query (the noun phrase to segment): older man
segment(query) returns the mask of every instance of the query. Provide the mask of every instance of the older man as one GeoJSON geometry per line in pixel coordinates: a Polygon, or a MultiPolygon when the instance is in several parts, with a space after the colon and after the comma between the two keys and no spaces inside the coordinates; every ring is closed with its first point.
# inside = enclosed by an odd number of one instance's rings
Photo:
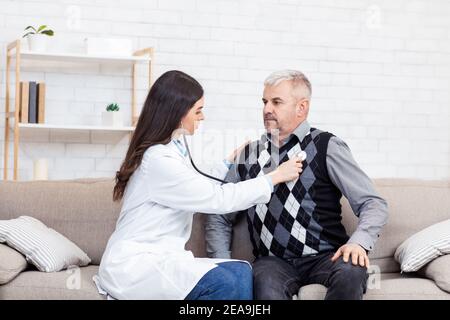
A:
{"type": "MultiPolygon", "coordinates": [[[[302,72],[291,70],[284,70],[273,73],[265,80],[263,98],[263,113],[266,132],[259,140],[248,145],[241,154],[237,162],[231,167],[226,179],[231,182],[243,181],[271,171],[276,166],[302,151],[306,152],[306,159],[303,163],[303,170],[298,181],[277,185],[268,204],[255,206],[241,213],[246,214],[256,259],[253,264],[255,299],[291,299],[301,286],[315,283],[324,285],[328,288],[326,299],[362,299],[366,286],[369,263],[368,252],[372,250],[381,230],[387,219],[387,204],[375,191],[371,181],[356,163],[344,141],[330,133],[311,127],[307,121],[311,97],[311,84],[302,72]],[[346,197],[359,220],[357,230],[349,238],[341,222],[341,208],[340,201],[342,194],[346,197]]],[[[206,237],[208,256],[220,258],[229,258],[232,226],[238,212],[227,215],[208,215],[206,225],[206,237]]]]}

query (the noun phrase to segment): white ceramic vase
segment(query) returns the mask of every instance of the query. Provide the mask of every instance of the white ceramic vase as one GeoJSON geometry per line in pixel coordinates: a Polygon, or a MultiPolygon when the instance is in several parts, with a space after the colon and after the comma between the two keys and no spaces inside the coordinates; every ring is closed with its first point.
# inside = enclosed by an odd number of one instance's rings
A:
{"type": "Polygon", "coordinates": [[[31,34],[27,36],[29,50],[33,52],[44,52],[47,50],[47,46],[48,36],[44,34],[31,34]]]}

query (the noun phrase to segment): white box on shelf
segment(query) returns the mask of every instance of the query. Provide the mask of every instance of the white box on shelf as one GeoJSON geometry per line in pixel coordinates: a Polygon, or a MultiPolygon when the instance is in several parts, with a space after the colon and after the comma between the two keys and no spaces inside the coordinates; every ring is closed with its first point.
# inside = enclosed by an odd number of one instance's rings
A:
{"type": "Polygon", "coordinates": [[[102,114],[102,125],[108,127],[123,127],[123,116],[121,111],[103,111],[102,114]]]}
{"type": "Polygon", "coordinates": [[[108,38],[104,38],[90,37],[85,39],[85,49],[87,55],[100,55],[123,56],[131,56],[133,52],[132,47],[132,42],[130,39],[108,38]]]}

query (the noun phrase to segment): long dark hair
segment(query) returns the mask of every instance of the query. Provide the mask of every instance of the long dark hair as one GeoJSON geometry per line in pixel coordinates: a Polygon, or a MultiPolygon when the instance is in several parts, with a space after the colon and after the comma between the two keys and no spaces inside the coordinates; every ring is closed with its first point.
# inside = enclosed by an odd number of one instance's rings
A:
{"type": "Polygon", "coordinates": [[[116,182],[113,193],[113,200],[118,201],[122,199],[128,182],[131,176],[141,163],[145,151],[150,147],[157,144],[165,144],[170,142],[173,131],[178,128],[182,119],[189,111],[198,100],[202,98],[204,92],[202,86],[192,77],[180,71],[174,70],[165,73],[156,80],[149,92],[139,118],[125,158],[120,168],[116,173],[115,182],[116,182]]]}

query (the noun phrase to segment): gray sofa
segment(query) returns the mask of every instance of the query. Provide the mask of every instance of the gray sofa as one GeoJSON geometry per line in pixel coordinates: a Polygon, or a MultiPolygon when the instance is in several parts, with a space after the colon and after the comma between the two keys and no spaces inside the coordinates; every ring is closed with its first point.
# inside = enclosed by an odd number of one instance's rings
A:
{"type": "MultiPolygon", "coordinates": [[[[11,219],[23,215],[33,216],[61,233],[74,242],[87,253],[92,260],[92,265],[78,269],[79,274],[74,274],[74,270],[51,273],[38,272],[31,266],[10,282],[0,287],[0,299],[103,299],[96,290],[92,277],[97,271],[107,240],[113,231],[120,209],[120,204],[112,202],[113,181],[108,179],[84,179],[82,180],[60,181],[0,182],[0,219],[11,219]],[[80,282],[73,282],[75,275],[80,282]]],[[[432,224],[450,218],[450,181],[429,181],[390,179],[374,180],[378,192],[388,201],[390,214],[388,224],[384,229],[374,251],[370,253],[371,263],[379,272],[371,274],[369,281],[369,289],[364,299],[450,299],[450,294],[439,289],[432,280],[422,278],[415,274],[401,274],[399,266],[392,257],[396,248],[407,238],[416,232],[432,224]]],[[[234,258],[253,260],[245,218],[241,219],[234,229],[232,252],[234,258]]],[[[203,236],[204,218],[201,214],[196,214],[191,238],[187,246],[196,256],[205,257],[205,245],[203,236]]],[[[301,288],[296,299],[323,299],[327,289],[320,285],[309,285],[301,288]]],[[[357,222],[346,200],[343,198],[343,221],[348,233],[352,233],[357,222]]]]}

